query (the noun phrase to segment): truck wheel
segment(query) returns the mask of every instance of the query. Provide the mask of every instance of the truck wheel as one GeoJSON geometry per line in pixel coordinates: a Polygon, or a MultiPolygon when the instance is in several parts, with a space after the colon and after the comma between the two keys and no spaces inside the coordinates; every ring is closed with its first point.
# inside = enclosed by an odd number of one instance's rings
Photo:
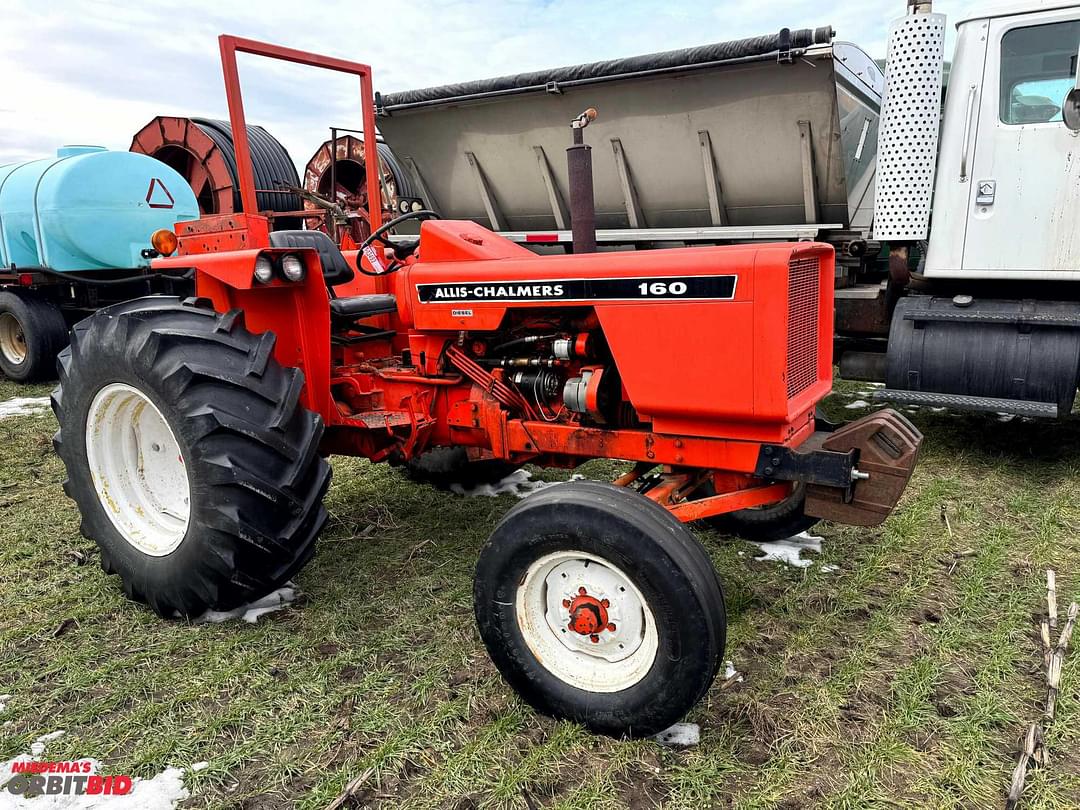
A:
{"type": "Polygon", "coordinates": [[[455,484],[467,487],[496,483],[515,471],[520,465],[497,459],[470,461],[465,447],[436,447],[407,462],[405,468],[406,474],[411,480],[429,484],[440,489],[448,489],[455,484]]]}
{"type": "Polygon", "coordinates": [[[228,610],[260,597],[280,586],[307,562],[328,515],[321,503],[330,479],[330,467],[317,453],[323,427],[320,417],[298,404],[304,378],[298,369],[281,367],[273,358],[274,335],[247,332],[240,311],[220,314],[165,296],[140,299],[105,308],[73,327],[71,346],[59,355],[60,384],[53,396],[53,408],[61,426],[53,442],[68,471],[64,489],[81,510],[81,532],[100,546],[103,570],[120,575],[127,596],[146,602],[162,617],[199,615],[208,609],[228,610]]]}
{"type": "Polygon", "coordinates": [[[595,732],[616,736],[647,736],[665,729],[685,715],[707,690],[715,677],[725,647],[726,619],[722,591],[709,558],[694,536],[667,511],[636,492],[602,483],[582,481],[556,485],[529,496],[504,516],[481,552],[474,582],[475,611],[480,633],[492,659],[508,683],[539,712],[581,722],[595,732]]]}
{"type": "Polygon", "coordinates": [[[811,528],[818,523],[821,519],[806,515],[804,510],[806,494],[805,484],[796,483],[791,494],[785,499],[774,504],[746,509],[705,519],[705,524],[718,531],[758,542],[772,542],[794,536],[811,528]]]}
{"type": "Polygon", "coordinates": [[[38,298],[9,291],[0,292],[0,369],[7,378],[20,382],[26,382],[55,377],[56,354],[67,344],[68,327],[60,310],[55,304],[38,298]]]}

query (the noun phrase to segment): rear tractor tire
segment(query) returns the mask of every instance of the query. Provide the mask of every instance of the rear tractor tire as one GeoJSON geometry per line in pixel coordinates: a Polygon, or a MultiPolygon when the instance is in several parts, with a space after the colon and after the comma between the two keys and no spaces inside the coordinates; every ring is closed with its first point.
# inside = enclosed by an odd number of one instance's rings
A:
{"type": "Polygon", "coordinates": [[[725,647],[726,619],[722,591],[708,555],[687,528],[663,508],[634,491],[596,482],[581,481],[555,485],[527,497],[503,518],[480,554],[474,582],[475,611],[480,633],[491,657],[507,682],[539,712],[580,722],[593,731],[614,736],[648,736],[664,730],[683,717],[706,692],[716,675],[725,647]]]}
{"type": "Polygon", "coordinates": [[[71,344],[59,357],[60,384],[52,398],[60,428],[53,442],[68,471],[64,489],[80,509],[82,534],[99,544],[103,570],[120,575],[127,596],[147,603],[162,617],[194,617],[209,609],[229,610],[263,596],[285,583],[310,559],[327,514],[321,503],[330,479],[330,467],[317,451],[323,427],[320,417],[298,404],[304,378],[298,369],[281,367],[273,357],[274,335],[249,333],[238,310],[223,315],[165,296],[139,299],[103,309],[73,327],[71,344]]]}
{"type": "Polygon", "coordinates": [[[13,381],[26,382],[55,378],[56,355],[67,345],[68,329],[62,313],[56,305],[31,294],[3,291],[0,295],[0,372],[13,381]]]}

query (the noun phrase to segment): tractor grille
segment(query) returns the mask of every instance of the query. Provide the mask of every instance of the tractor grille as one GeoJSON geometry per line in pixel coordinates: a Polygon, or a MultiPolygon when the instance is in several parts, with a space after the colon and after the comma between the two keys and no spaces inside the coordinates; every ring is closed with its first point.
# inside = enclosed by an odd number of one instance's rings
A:
{"type": "Polygon", "coordinates": [[[789,308],[787,342],[787,394],[789,399],[797,395],[812,385],[817,378],[817,354],[819,335],[819,258],[792,259],[789,265],[789,308]]]}

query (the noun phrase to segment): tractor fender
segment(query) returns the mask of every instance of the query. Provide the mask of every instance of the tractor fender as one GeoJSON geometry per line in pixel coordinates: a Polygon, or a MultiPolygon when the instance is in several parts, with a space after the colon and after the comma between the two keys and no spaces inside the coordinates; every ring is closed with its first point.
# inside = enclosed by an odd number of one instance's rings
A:
{"type": "Polygon", "coordinates": [[[273,345],[273,356],[282,366],[299,368],[303,371],[305,383],[300,399],[304,407],[321,415],[328,424],[338,422],[338,416],[330,395],[330,318],[329,297],[317,251],[312,248],[265,248],[181,256],[155,260],[152,267],[156,270],[188,268],[194,270],[196,294],[199,298],[208,300],[216,312],[224,314],[236,310],[243,312],[246,326],[253,333],[271,333],[277,338],[273,345]],[[297,254],[304,262],[306,272],[302,280],[294,282],[286,281],[278,269],[281,257],[288,253],[297,254]],[[275,268],[274,277],[267,283],[258,282],[254,276],[256,261],[261,257],[268,257],[275,268]]]}

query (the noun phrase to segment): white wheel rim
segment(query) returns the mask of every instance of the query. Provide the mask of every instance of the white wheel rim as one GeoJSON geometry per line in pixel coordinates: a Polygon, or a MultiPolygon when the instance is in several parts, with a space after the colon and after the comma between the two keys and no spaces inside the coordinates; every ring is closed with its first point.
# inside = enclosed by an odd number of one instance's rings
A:
{"type": "Polygon", "coordinates": [[[0,350],[7,361],[13,365],[20,365],[25,361],[27,352],[24,332],[21,325],[14,315],[9,312],[0,313],[0,350]]]}
{"type": "Polygon", "coordinates": [[[183,458],[174,434],[160,411],[145,394],[129,384],[113,383],[102,388],[91,403],[86,424],[86,443],[87,459],[95,490],[102,507],[121,536],[136,549],[150,556],[165,556],[177,548],[185,537],[190,515],[190,489],[183,458]]]}
{"type": "Polygon", "coordinates": [[[658,637],[653,614],[638,588],[620,569],[598,556],[578,551],[565,551],[546,555],[530,565],[516,595],[517,622],[526,644],[542,666],[565,683],[585,691],[607,693],[627,689],[642,680],[652,667],[658,648],[658,637]],[[601,613],[592,600],[603,605],[608,624],[591,633],[582,632],[601,613]],[[579,619],[576,630],[572,626],[576,615],[579,619]]]}

